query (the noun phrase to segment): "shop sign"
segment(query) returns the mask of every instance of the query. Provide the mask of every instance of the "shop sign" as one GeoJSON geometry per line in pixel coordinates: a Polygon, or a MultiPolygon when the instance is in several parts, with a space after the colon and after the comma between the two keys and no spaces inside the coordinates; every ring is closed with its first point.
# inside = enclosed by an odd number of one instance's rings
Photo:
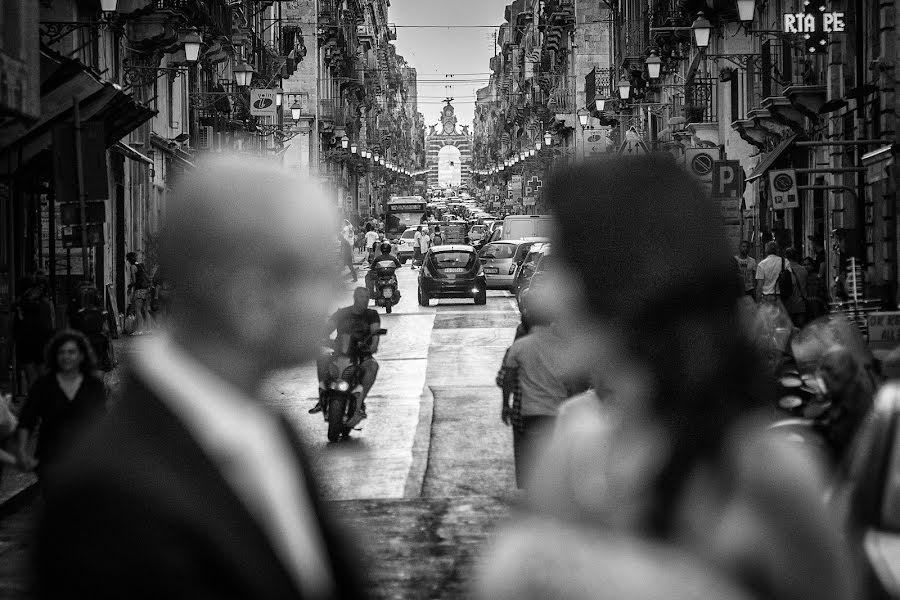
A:
{"type": "Polygon", "coordinates": [[[276,90],[272,89],[251,89],[250,110],[251,116],[262,116],[277,117],[276,94],[276,90]]]}
{"type": "Polygon", "coordinates": [[[785,13],[783,16],[783,32],[791,34],[839,33],[844,33],[846,27],[845,12],[828,12],[820,11],[818,15],[814,12],[798,13],[785,13]]]}
{"type": "Polygon", "coordinates": [[[799,207],[799,199],[797,187],[797,179],[795,169],[786,169],[784,170],[773,170],[769,171],[769,188],[772,210],[779,210],[799,207]]]}
{"type": "Polygon", "coordinates": [[[867,315],[869,338],[869,342],[900,342],[900,312],[872,312],[867,315]]]}

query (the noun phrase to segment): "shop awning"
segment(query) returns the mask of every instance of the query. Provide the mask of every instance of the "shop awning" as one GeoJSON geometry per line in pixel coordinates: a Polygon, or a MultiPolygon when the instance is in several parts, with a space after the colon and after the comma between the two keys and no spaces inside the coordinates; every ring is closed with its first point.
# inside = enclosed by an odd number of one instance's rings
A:
{"type": "Polygon", "coordinates": [[[781,141],[776,148],[765,156],[746,179],[746,182],[751,182],[763,176],[775,162],[794,142],[798,134],[794,134],[787,138],[781,141]]]}
{"type": "Polygon", "coordinates": [[[53,127],[59,124],[73,122],[74,102],[78,102],[80,117],[83,122],[100,122],[104,123],[107,147],[112,146],[131,131],[154,116],[157,112],[136,101],[119,86],[103,80],[100,75],[80,62],[65,57],[45,46],[41,47],[41,100],[40,119],[28,129],[15,122],[0,128],[0,148],[4,149],[0,156],[0,173],[13,171],[27,164],[51,146],[53,127]]]}

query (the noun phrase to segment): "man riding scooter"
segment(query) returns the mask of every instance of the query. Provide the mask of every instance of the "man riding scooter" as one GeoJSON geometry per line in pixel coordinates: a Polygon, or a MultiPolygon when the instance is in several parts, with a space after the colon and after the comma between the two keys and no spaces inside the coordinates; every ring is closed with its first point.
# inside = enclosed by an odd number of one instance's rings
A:
{"type": "MultiPolygon", "coordinates": [[[[359,287],[354,290],[353,305],[338,310],[327,321],[324,334],[327,340],[336,329],[338,342],[344,334],[350,337],[349,348],[360,353],[359,369],[360,373],[358,379],[360,388],[356,393],[358,400],[357,421],[366,418],[364,401],[376,378],[379,366],[372,355],[377,347],[377,333],[380,329],[381,324],[378,312],[368,308],[370,297],[369,291],[363,287],[359,287]],[[358,343],[367,338],[367,342],[363,344],[358,343]]],[[[317,367],[319,386],[319,401],[309,412],[310,414],[321,412],[323,408],[323,395],[327,388],[328,370],[333,355],[321,355],[317,361],[317,367]]],[[[339,342],[335,347],[335,353],[340,347],[339,342]]]]}
{"type": "Polygon", "coordinates": [[[392,249],[391,243],[383,242],[380,246],[380,250],[381,254],[374,257],[369,270],[366,276],[366,286],[370,293],[370,297],[375,292],[374,288],[377,277],[377,272],[379,268],[390,267],[387,263],[391,263],[395,269],[399,269],[401,264],[397,257],[391,253],[392,249]]]}

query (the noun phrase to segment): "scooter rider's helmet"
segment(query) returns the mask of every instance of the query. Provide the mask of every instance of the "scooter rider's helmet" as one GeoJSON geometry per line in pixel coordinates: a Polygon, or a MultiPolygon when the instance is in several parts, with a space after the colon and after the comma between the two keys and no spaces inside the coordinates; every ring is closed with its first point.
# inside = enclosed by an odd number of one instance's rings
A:
{"type": "Polygon", "coordinates": [[[391,244],[387,242],[383,242],[380,246],[380,249],[383,254],[387,254],[391,253],[392,248],[391,244]]]}

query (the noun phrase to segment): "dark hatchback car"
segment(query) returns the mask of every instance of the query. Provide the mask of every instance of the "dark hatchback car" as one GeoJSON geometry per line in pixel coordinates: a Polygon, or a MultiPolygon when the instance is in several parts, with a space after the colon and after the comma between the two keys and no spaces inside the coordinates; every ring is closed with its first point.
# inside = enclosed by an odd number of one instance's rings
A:
{"type": "Polygon", "coordinates": [[[431,248],[426,255],[419,273],[418,286],[418,299],[420,306],[429,306],[431,298],[474,298],[475,304],[482,305],[486,304],[487,287],[484,274],[477,253],[473,247],[468,245],[443,245],[431,248]]]}

